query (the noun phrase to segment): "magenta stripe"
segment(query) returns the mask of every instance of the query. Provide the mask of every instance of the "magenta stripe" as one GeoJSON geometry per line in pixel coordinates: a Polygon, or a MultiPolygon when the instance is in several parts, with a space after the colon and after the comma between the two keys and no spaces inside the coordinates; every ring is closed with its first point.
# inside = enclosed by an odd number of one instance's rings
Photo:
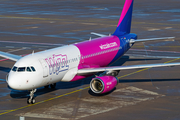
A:
{"type": "Polygon", "coordinates": [[[113,59],[116,55],[118,51],[119,50],[115,48],[119,48],[120,44],[119,38],[115,36],[110,36],[106,37],[95,39],[91,41],[86,41],[81,43],[75,44],[74,44],[80,51],[81,55],[81,59],[79,67],[79,69],[84,68],[91,68],[107,66],[113,59]],[[106,60],[104,61],[102,63],[102,60],[106,60]]]}
{"type": "Polygon", "coordinates": [[[10,60],[8,59],[1,59],[0,62],[3,61],[10,60]]]}
{"type": "Polygon", "coordinates": [[[133,1],[134,0],[126,0],[124,6],[123,10],[121,14],[119,22],[117,26],[118,27],[124,18],[131,5],[133,1]]]}
{"type": "MultiPolygon", "coordinates": [[[[120,41],[118,37],[116,36],[106,36],[108,37],[99,38],[89,41],[81,42],[83,43],[74,44],[80,51],[81,56],[80,57],[81,59],[79,64],[78,69],[87,68],[97,68],[107,66],[114,58],[118,52],[120,45],[120,41]],[[102,61],[103,60],[105,61],[102,61]]],[[[75,81],[86,77],[88,76],[80,76],[76,75],[71,81],[75,81]]]]}

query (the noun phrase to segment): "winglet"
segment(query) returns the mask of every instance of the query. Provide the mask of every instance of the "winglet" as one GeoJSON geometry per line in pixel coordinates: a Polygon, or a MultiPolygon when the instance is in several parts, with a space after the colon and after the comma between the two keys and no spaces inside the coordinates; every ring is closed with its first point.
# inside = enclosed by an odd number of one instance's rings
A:
{"type": "Polygon", "coordinates": [[[124,6],[123,10],[121,14],[120,19],[115,32],[114,31],[113,35],[118,35],[116,36],[120,35],[123,35],[127,33],[130,33],[131,25],[132,14],[133,8],[133,0],[126,0],[124,6]]]}

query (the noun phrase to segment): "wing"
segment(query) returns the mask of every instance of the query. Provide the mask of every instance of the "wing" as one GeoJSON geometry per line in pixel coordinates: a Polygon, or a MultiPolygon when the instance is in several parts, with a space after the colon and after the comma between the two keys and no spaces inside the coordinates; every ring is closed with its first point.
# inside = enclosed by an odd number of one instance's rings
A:
{"type": "Polygon", "coordinates": [[[18,61],[18,60],[23,57],[16,55],[4,52],[1,52],[0,50],[0,56],[14,61],[18,61]]]}
{"type": "Polygon", "coordinates": [[[112,71],[123,70],[136,69],[145,68],[160,67],[171,66],[175,66],[180,65],[180,63],[161,63],[159,64],[151,64],[137,65],[123,66],[117,66],[107,67],[93,68],[89,68],[79,69],[77,73],[79,75],[83,75],[95,73],[107,71],[112,71]]]}
{"type": "Polygon", "coordinates": [[[100,37],[104,37],[108,35],[106,35],[93,32],[90,33],[92,34],[100,37]]]}

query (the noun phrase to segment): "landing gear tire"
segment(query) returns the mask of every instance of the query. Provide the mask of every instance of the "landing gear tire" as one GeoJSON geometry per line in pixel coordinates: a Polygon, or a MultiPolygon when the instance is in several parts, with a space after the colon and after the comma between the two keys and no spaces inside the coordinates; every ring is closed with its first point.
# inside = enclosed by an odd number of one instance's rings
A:
{"type": "Polygon", "coordinates": [[[31,99],[30,96],[27,100],[27,103],[30,104],[34,104],[36,102],[34,98],[31,99]]]}
{"type": "Polygon", "coordinates": [[[49,87],[49,85],[44,86],[45,89],[48,89],[49,87]]]}
{"type": "Polygon", "coordinates": [[[54,83],[49,86],[53,89],[55,89],[56,85],[56,83],[54,83]]]}
{"type": "Polygon", "coordinates": [[[34,94],[35,93],[37,89],[34,89],[30,91],[30,95],[27,100],[27,103],[30,104],[34,104],[35,103],[34,94]]]}

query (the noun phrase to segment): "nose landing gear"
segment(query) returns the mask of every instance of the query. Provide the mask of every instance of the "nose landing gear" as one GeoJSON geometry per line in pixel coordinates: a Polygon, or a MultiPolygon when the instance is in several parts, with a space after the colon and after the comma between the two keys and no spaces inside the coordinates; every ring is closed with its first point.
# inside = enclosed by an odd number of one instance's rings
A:
{"type": "Polygon", "coordinates": [[[30,92],[30,96],[28,97],[27,102],[29,104],[34,104],[35,103],[34,94],[35,93],[37,89],[32,89],[30,92]]]}

